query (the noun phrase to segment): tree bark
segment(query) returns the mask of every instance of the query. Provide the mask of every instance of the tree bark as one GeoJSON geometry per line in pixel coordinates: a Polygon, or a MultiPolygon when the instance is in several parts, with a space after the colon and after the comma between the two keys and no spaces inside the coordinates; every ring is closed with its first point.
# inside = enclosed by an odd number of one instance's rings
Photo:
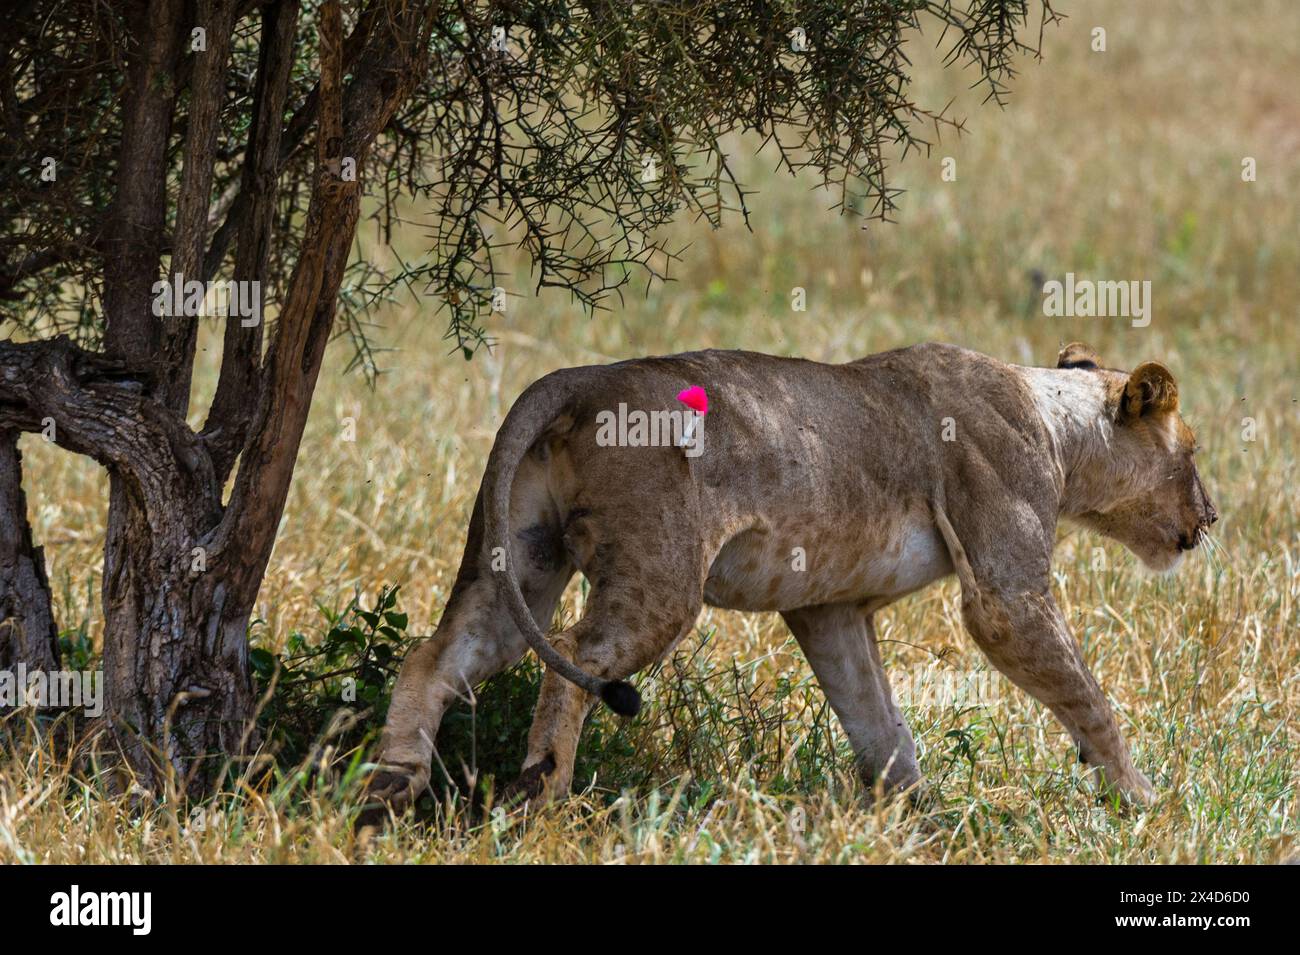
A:
{"type": "MultiPolygon", "coordinates": [[[[254,100],[254,120],[245,152],[238,203],[242,209],[232,277],[238,282],[253,281],[264,284],[270,255],[277,188],[282,125],[293,59],[293,46],[299,10],[297,0],[275,0],[263,9],[262,39],[254,100]]],[[[229,320],[224,333],[221,370],[216,391],[202,433],[219,479],[224,484],[245,441],[256,403],[248,399],[259,387],[264,325],[260,318],[256,324],[246,327],[239,321],[229,320]]]]}
{"type": "Polygon", "coordinates": [[[165,242],[166,211],[167,149],[171,134],[176,89],[174,79],[184,23],[184,3],[179,0],[149,0],[133,10],[128,27],[138,43],[127,60],[127,76],[121,98],[123,122],[115,179],[116,187],[101,240],[103,264],[103,300],[106,324],[105,349],[109,354],[141,361],[158,358],[162,328],[151,312],[152,287],[159,276],[160,258],[165,242]]]}
{"type": "MultiPolygon", "coordinates": [[[[182,282],[202,279],[212,184],[221,111],[225,94],[226,70],[236,9],[234,0],[196,0],[195,23],[206,30],[209,39],[206,51],[196,56],[190,84],[185,151],[172,240],[171,277],[182,282]]],[[[198,326],[194,316],[175,314],[162,318],[162,364],[167,376],[160,394],[164,403],[183,414],[188,411],[198,326]]]]}
{"type": "MultiPolygon", "coordinates": [[[[220,508],[221,489],[232,460],[211,432],[195,437],[205,470],[204,491],[216,506],[187,512],[144,501],[114,541],[105,561],[106,653],[107,706],[136,778],[155,790],[168,783],[195,796],[210,790],[224,767],[248,752],[256,703],[247,658],[247,625],[274,545],[360,213],[360,174],[367,151],[416,80],[419,51],[427,47],[430,7],[394,2],[359,56],[353,81],[344,91],[342,20],[337,2],[319,7],[320,67],[316,173],[304,234],[267,354],[256,377],[249,381],[248,362],[256,366],[256,351],[245,344],[226,356],[236,360],[221,372],[243,382],[244,413],[225,416],[230,408],[217,403],[218,420],[244,437],[237,477],[227,507],[220,508]],[[344,157],[355,159],[358,175],[344,180],[340,173],[344,157]]],[[[266,216],[251,216],[238,266],[242,278],[252,279],[261,267],[266,216]]],[[[262,179],[248,199],[259,206],[274,185],[266,180],[277,137],[253,134],[264,154],[253,153],[253,176],[262,179]]],[[[277,113],[284,51],[274,51],[260,64],[268,71],[266,97],[277,113]]],[[[269,12],[268,32],[291,41],[294,11],[281,9],[269,12]]]]}
{"type": "MultiPolygon", "coordinates": [[[[230,601],[224,554],[206,552],[205,522],[191,525],[183,512],[163,511],[149,518],[129,521],[105,556],[105,569],[113,568],[116,577],[105,585],[105,662],[106,708],[111,730],[135,782],[154,792],[170,790],[198,796],[212,789],[231,761],[243,756],[250,740],[256,699],[247,656],[248,606],[230,601]]],[[[144,509],[132,508],[133,519],[144,509]]]]}
{"type": "Polygon", "coordinates": [[[0,670],[14,671],[21,663],[30,671],[52,672],[59,668],[60,654],[42,548],[34,545],[27,516],[26,501],[22,488],[22,457],[17,445],[19,433],[14,430],[0,430],[0,670]]]}
{"type": "Polygon", "coordinates": [[[216,739],[236,750],[253,693],[243,660],[244,630],[231,642],[229,625],[222,629],[224,604],[219,575],[202,573],[202,536],[221,519],[220,496],[210,460],[184,420],[157,401],[150,391],[157,379],[152,370],[134,368],[124,360],[84,351],[64,338],[28,343],[0,342],[0,429],[40,430],[42,421],[53,418],[53,441],[68,450],[91,456],[109,469],[126,503],[129,520],[108,542],[105,566],[105,634],[104,657],[107,724],[140,783],[160,789],[175,771],[186,777],[187,788],[199,756],[207,755],[206,741],[216,739]],[[199,702],[173,725],[172,712],[191,698],[199,702]],[[238,732],[220,721],[238,712],[238,732]]]}
{"type": "Polygon", "coordinates": [[[82,350],[65,338],[29,343],[0,342],[0,430],[39,431],[42,421],[53,418],[53,441],[68,450],[93,457],[108,469],[123,497],[125,521],[108,540],[105,558],[104,727],[132,780],[153,792],[172,788],[198,795],[215,783],[228,755],[239,755],[244,749],[255,696],[247,662],[246,626],[251,603],[229,600],[231,564],[243,559],[237,546],[228,553],[212,547],[212,533],[223,517],[219,483],[200,440],[178,414],[159,402],[151,390],[158,382],[153,369],[134,368],[126,361],[82,350]]]}
{"type": "MultiPolygon", "coordinates": [[[[185,336],[169,335],[148,308],[163,246],[165,153],[173,84],[157,73],[176,58],[177,6],[164,0],[149,0],[165,29],[146,32],[129,72],[116,197],[109,221],[104,254],[133,242],[130,266],[105,269],[106,354],[87,353],[64,338],[21,344],[0,341],[0,429],[39,430],[44,417],[56,419],[55,443],[98,460],[110,471],[111,486],[103,581],[106,732],[132,781],[150,790],[203,795],[249,750],[256,699],[248,665],[247,626],[276,538],[360,213],[360,175],[369,147],[417,81],[432,24],[432,4],[389,0],[372,19],[345,90],[342,15],[337,2],[324,2],[317,10],[320,44],[315,175],[304,234],[267,354],[261,362],[257,336],[229,336],[219,389],[226,388],[203,435],[193,433],[184,418],[190,350],[185,336]],[[238,450],[239,467],[228,505],[222,506],[222,490],[238,450]],[[357,177],[341,176],[344,158],[356,161],[357,177]]],[[[259,123],[247,159],[248,217],[237,269],[241,277],[253,280],[264,268],[277,156],[284,139],[259,123]]],[[[282,0],[268,8],[265,34],[272,47],[262,60],[258,83],[268,123],[281,117],[297,3],[282,0]]],[[[203,183],[191,182],[177,239],[186,261],[198,260],[203,183]]],[[[212,147],[210,129],[204,127],[186,140],[196,154],[212,147]]],[[[187,153],[184,168],[202,180],[205,161],[187,153]]]]}

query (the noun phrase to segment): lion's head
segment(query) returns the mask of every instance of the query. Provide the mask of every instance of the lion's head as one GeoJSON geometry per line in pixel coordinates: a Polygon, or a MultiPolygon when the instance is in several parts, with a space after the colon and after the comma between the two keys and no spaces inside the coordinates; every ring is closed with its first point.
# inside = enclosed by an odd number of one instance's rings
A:
{"type": "Polygon", "coordinates": [[[1129,373],[1103,369],[1086,347],[1074,343],[1061,352],[1057,367],[1094,370],[1105,378],[1107,393],[1106,409],[1112,421],[1101,481],[1106,482],[1105,504],[1076,516],[1081,523],[1124,544],[1151,569],[1162,573],[1176,568],[1185,552],[1195,548],[1219,516],[1200,477],[1194,458],[1198,442],[1179,412],[1179,390],[1171,372],[1159,362],[1145,362],[1129,373]]]}

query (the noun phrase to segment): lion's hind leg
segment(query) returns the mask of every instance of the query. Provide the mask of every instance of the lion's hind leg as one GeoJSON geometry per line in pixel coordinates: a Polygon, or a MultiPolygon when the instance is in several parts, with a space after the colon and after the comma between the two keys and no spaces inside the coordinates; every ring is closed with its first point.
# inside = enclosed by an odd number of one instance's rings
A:
{"type": "Polygon", "coordinates": [[[896,706],[882,665],[870,615],[851,603],[790,610],[781,614],[800,645],[851,743],[862,776],[868,787],[880,782],[887,791],[904,791],[916,787],[921,781],[913,737],[900,710],[896,706]]]}
{"type": "MultiPolygon", "coordinates": [[[[702,606],[705,569],[699,531],[674,512],[644,513],[631,500],[625,506],[610,502],[570,524],[570,545],[593,585],[582,620],[552,638],[553,646],[582,669],[601,678],[623,680],[663,658],[691,630],[702,606]]],[[[550,670],[543,680],[520,779],[506,794],[513,799],[560,798],[569,791],[581,728],[596,698],[550,670]]]]}
{"type": "MultiPolygon", "coordinates": [[[[498,588],[498,560],[482,537],[481,502],[476,505],[461,570],[434,635],[408,652],[395,685],[379,749],[378,768],[368,785],[369,810],[363,816],[360,825],[379,824],[389,808],[398,810],[414,800],[429,782],[436,734],[446,709],[458,699],[472,699],[474,687],[520,660],[527,649],[525,638],[512,619],[498,588]]],[[[518,488],[520,527],[513,540],[515,565],[528,606],[540,628],[547,628],[575,568],[563,550],[560,522],[541,504],[528,508],[528,488],[518,488]]]]}

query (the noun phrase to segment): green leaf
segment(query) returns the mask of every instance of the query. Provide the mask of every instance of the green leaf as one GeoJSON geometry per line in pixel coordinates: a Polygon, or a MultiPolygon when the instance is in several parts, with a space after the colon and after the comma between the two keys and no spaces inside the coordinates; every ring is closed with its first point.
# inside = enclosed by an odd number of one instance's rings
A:
{"type": "Polygon", "coordinates": [[[276,669],[276,657],[270,652],[262,648],[254,648],[249,651],[249,661],[255,672],[261,677],[270,677],[276,669]]]}

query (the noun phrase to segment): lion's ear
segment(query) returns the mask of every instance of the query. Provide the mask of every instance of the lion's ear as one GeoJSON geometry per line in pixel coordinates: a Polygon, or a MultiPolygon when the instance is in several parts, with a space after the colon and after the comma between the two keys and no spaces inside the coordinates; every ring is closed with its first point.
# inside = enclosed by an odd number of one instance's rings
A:
{"type": "Polygon", "coordinates": [[[1122,394],[1118,418],[1121,424],[1148,415],[1175,412],[1179,403],[1178,388],[1171,372],[1159,362],[1147,362],[1138,366],[1131,374],[1122,394]]]}
{"type": "Polygon", "coordinates": [[[1079,342],[1074,342],[1065,346],[1059,353],[1056,367],[1060,369],[1097,369],[1101,367],[1101,361],[1098,355],[1086,344],[1079,342]]]}

